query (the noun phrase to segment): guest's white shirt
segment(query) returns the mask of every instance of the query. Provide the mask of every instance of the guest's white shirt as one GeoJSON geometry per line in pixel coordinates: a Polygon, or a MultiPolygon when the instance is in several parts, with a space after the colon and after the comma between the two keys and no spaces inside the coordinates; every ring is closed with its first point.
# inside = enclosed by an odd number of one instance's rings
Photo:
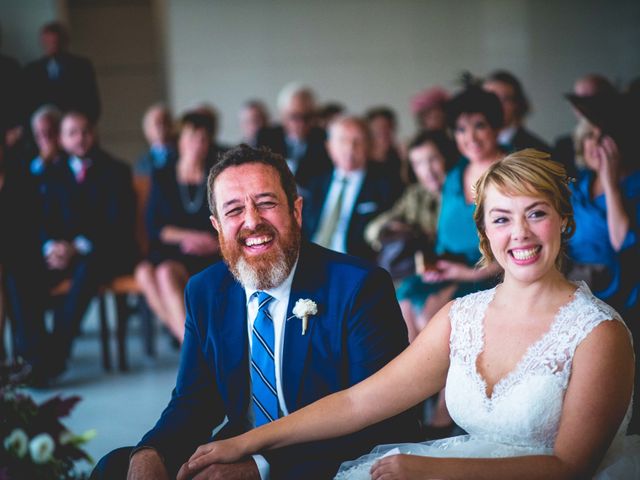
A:
{"type": "MultiPolygon", "coordinates": [[[[293,278],[297,267],[297,259],[288,277],[278,286],[272,289],[263,290],[273,298],[268,305],[269,312],[273,321],[274,329],[274,356],[276,385],[279,407],[283,417],[289,414],[286,404],[282,387],[282,358],[287,311],[293,278]]],[[[249,343],[250,349],[252,342],[252,329],[258,310],[258,300],[257,295],[253,295],[259,290],[253,289],[245,289],[247,301],[247,323],[249,343]]],[[[267,480],[269,477],[269,463],[260,455],[254,455],[253,457],[258,467],[262,480],[267,480]]],[[[249,416],[253,423],[253,411],[251,403],[249,409],[249,416]]]]}
{"type": "Polygon", "coordinates": [[[326,221],[326,217],[330,215],[338,199],[342,178],[346,181],[345,191],[343,197],[342,207],[337,225],[331,240],[329,248],[342,253],[347,253],[347,235],[350,222],[366,173],[366,169],[361,169],[347,172],[335,168],[333,174],[332,181],[325,200],[318,225],[321,226],[326,221]]]}

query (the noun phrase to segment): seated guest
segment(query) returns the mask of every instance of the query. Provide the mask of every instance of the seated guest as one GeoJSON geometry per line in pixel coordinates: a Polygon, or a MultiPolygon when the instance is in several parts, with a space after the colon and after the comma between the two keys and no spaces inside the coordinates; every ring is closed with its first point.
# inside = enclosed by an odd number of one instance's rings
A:
{"type": "Polygon", "coordinates": [[[168,328],[180,343],[184,336],[184,288],[190,276],[203,269],[218,259],[218,240],[209,226],[206,196],[206,177],[209,167],[208,154],[210,150],[213,127],[210,117],[201,113],[189,112],[181,118],[178,144],[178,159],[176,164],[159,171],[153,176],[151,190],[146,213],[147,232],[149,239],[149,257],[135,268],[135,276],[151,309],[168,328]]]}
{"type": "Polygon", "coordinates": [[[550,147],[544,141],[524,127],[523,123],[525,118],[530,113],[530,106],[529,101],[520,82],[512,73],[503,70],[499,70],[491,73],[484,81],[483,85],[484,89],[495,94],[499,99],[502,105],[504,122],[498,137],[499,144],[507,151],[516,151],[528,148],[534,148],[540,151],[551,152],[550,147]]]}
{"type": "MultiPolygon", "coordinates": [[[[577,226],[575,234],[570,241],[568,254],[571,262],[568,272],[568,278],[586,281],[597,297],[612,305],[628,319],[637,319],[640,312],[640,282],[636,265],[640,254],[640,168],[637,162],[638,141],[637,136],[637,108],[628,95],[614,94],[597,94],[590,97],[569,96],[570,101],[584,116],[576,131],[576,146],[578,171],[576,183],[571,184],[573,208],[577,226]]],[[[630,321],[629,325],[636,337],[636,360],[640,360],[640,328],[637,321],[630,321]]],[[[640,433],[640,417],[636,412],[632,420],[631,428],[633,432],[640,433]]],[[[640,385],[636,377],[636,392],[640,392],[640,385]]]]}
{"type": "MultiPolygon", "coordinates": [[[[406,333],[389,276],[384,271],[352,257],[341,255],[301,240],[302,200],[297,194],[295,181],[282,156],[241,145],[226,152],[210,172],[208,181],[211,221],[219,234],[223,260],[191,278],[186,289],[186,330],[176,388],[168,405],[155,427],[145,435],[136,448],[117,449],[100,461],[93,473],[91,479],[174,479],[177,471],[199,445],[211,440],[212,430],[223,423],[215,438],[228,438],[287,415],[322,397],[354,384],[381,368],[406,345],[406,333]]],[[[285,479],[331,479],[340,462],[380,441],[398,441],[406,437],[415,437],[416,418],[410,411],[364,431],[329,442],[313,442],[307,445],[239,459],[234,463],[211,465],[202,474],[202,478],[285,479]]]]}
{"type": "Polygon", "coordinates": [[[240,130],[242,135],[241,142],[253,147],[257,146],[257,140],[258,132],[262,129],[268,127],[270,119],[268,110],[265,104],[259,100],[253,99],[245,102],[242,107],[239,113],[239,122],[240,130]]]}
{"type": "Polygon", "coordinates": [[[402,174],[402,159],[403,154],[399,148],[396,136],[397,122],[395,113],[390,108],[384,107],[370,108],[366,113],[365,116],[370,132],[372,143],[370,159],[382,172],[386,176],[397,184],[398,188],[402,189],[405,183],[402,174]]]}
{"type": "Polygon", "coordinates": [[[574,226],[566,176],[563,167],[538,151],[524,150],[491,165],[475,185],[477,206],[475,216],[484,262],[498,261],[505,273],[499,286],[468,295],[447,304],[404,352],[377,373],[353,387],[320,400],[302,410],[244,434],[200,447],[182,467],[177,480],[186,480],[214,465],[227,464],[254,453],[348,434],[400,412],[447,385],[447,398],[453,416],[470,434],[418,444],[399,444],[376,448],[372,454],[342,465],[336,480],[468,478],[505,479],[640,479],[640,436],[625,436],[632,406],[633,351],[629,332],[618,312],[594,296],[584,283],[571,283],[560,273],[563,250],[574,226]]]}
{"type": "MultiPolygon", "coordinates": [[[[573,89],[573,94],[580,97],[589,97],[598,94],[614,95],[616,90],[612,83],[605,77],[599,74],[588,74],[577,79],[574,84],[573,89]]],[[[573,134],[566,134],[556,138],[553,150],[552,158],[564,165],[570,175],[575,176],[577,173],[577,168],[575,163],[576,157],[573,134]]],[[[575,108],[571,108],[578,121],[582,118],[581,112],[575,108]]]]}
{"type": "Polygon", "coordinates": [[[173,121],[171,113],[167,106],[161,103],[157,103],[150,106],[145,113],[143,118],[142,125],[143,133],[150,148],[137,160],[134,170],[134,175],[149,177],[153,172],[167,167],[171,167],[175,164],[176,158],[176,152],[173,135],[173,121]]]}
{"type": "Polygon", "coordinates": [[[330,125],[327,146],[334,167],[333,172],[318,177],[309,183],[303,211],[303,229],[307,237],[316,243],[336,251],[371,260],[375,259],[375,253],[365,240],[364,233],[366,225],[379,214],[390,208],[398,197],[398,191],[396,185],[376,169],[369,166],[370,139],[367,125],[358,117],[341,117],[330,125]]]}
{"type": "Polygon", "coordinates": [[[293,83],[285,86],[278,95],[277,103],[281,119],[281,125],[265,128],[258,133],[258,146],[265,146],[274,152],[284,156],[290,169],[294,174],[298,185],[304,188],[310,180],[331,170],[331,163],[325,148],[326,133],[323,129],[313,126],[315,110],[315,96],[312,89],[293,83]]]}
{"type": "MultiPolygon", "coordinates": [[[[418,181],[407,187],[402,197],[395,203],[391,209],[381,214],[368,224],[365,231],[365,238],[376,251],[380,250],[385,237],[393,238],[394,234],[400,233],[419,232],[419,237],[424,243],[423,248],[428,249],[435,244],[437,222],[440,209],[440,196],[446,173],[456,161],[459,155],[454,144],[444,132],[440,131],[419,133],[409,144],[408,155],[411,168],[418,181]]],[[[413,340],[422,326],[417,324],[411,301],[411,292],[400,282],[397,293],[409,333],[409,341],[413,340]]]]}
{"type": "Polygon", "coordinates": [[[414,116],[418,133],[422,131],[433,131],[440,130],[445,131],[447,128],[447,122],[445,109],[445,105],[450,97],[449,93],[444,89],[436,86],[424,90],[413,96],[410,103],[411,111],[414,116]]]}
{"type": "Polygon", "coordinates": [[[136,254],[134,238],[135,204],[130,168],[122,162],[115,159],[98,145],[95,126],[84,113],[68,112],[62,119],[60,131],[60,142],[68,157],[59,163],[60,173],[48,189],[45,201],[45,215],[42,236],[42,251],[46,265],[49,288],[68,278],[72,284],[60,310],[56,312],[50,354],[52,369],[55,373],[63,371],[71,351],[72,342],[91,299],[97,291],[99,286],[114,277],[131,271],[136,254]]]}

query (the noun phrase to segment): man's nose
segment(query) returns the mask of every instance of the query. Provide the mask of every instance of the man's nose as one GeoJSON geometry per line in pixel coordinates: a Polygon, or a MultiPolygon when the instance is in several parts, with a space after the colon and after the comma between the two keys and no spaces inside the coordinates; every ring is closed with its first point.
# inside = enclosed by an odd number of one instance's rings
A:
{"type": "Polygon", "coordinates": [[[255,205],[250,204],[245,208],[244,219],[244,226],[251,229],[255,228],[259,224],[261,220],[259,212],[255,205]]]}

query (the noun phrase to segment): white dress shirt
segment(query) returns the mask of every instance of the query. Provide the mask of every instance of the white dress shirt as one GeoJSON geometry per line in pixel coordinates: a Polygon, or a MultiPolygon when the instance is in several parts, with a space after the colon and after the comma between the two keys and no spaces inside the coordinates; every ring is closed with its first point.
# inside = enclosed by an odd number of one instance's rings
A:
{"type": "MultiPolygon", "coordinates": [[[[288,415],[288,410],[286,404],[282,387],[282,354],[283,350],[287,311],[293,278],[297,267],[297,259],[288,277],[278,286],[272,289],[263,290],[273,298],[268,305],[269,312],[273,321],[274,329],[274,355],[276,386],[279,406],[282,416],[288,415]]],[[[247,300],[247,322],[249,345],[251,348],[252,338],[252,329],[258,310],[258,302],[257,295],[253,295],[259,290],[253,289],[245,289],[247,300]]],[[[260,455],[254,455],[253,457],[258,467],[260,474],[262,480],[267,480],[269,477],[269,463],[260,455]]],[[[253,410],[250,403],[249,410],[249,417],[253,423],[253,410]]]]}

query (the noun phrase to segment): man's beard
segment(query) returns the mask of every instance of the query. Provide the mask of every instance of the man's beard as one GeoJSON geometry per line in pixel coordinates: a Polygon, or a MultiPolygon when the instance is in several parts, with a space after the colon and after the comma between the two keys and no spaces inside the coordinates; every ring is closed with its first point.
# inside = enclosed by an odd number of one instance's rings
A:
{"type": "Polygon", "coordinates": [[[297,259],[301,241],[301,233],[292,217],[292,224],[288,231],[281,237],[274,227],[266,223],[258,224],[254,230],[243,229],[231,240],[226,239],[223,234],[219,231],[219,239],[221,251],[225,262],[236,279],[246,289],[265,290],[274,288],[284,282],[290,273],[297,259]],[[247,236],[268,235],[273,238],[273,245],[268,251],[260,255],[250,256],[245,255],[243,248],[247,236]]]}

